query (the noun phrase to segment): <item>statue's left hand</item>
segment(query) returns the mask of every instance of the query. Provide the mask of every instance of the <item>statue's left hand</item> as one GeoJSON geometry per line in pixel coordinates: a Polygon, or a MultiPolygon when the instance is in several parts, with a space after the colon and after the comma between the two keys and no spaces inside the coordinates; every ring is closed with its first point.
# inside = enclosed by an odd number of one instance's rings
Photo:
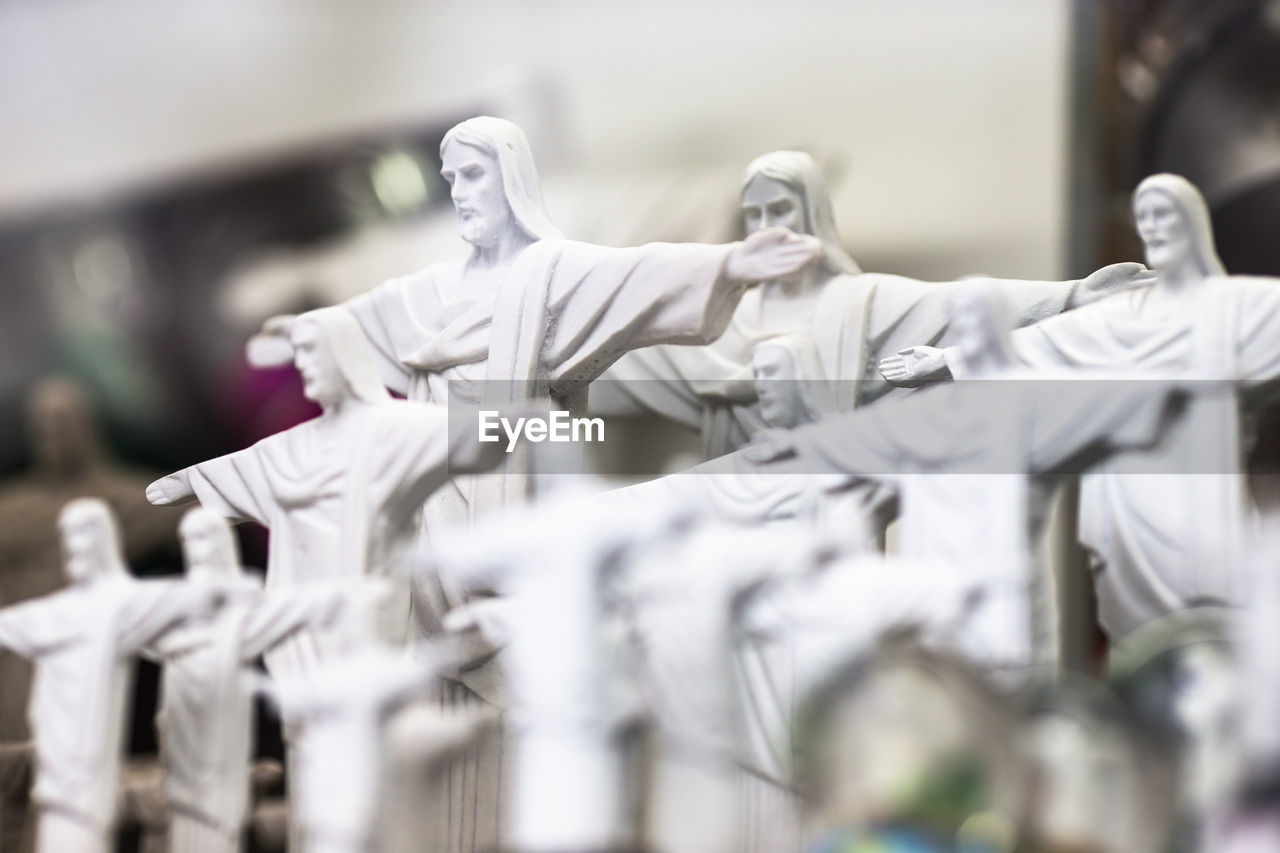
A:
{"type": "Polygon", "coordinates": [[[785,277],[797,272],[816,260],[822,253],[821,241],[810,235],[797,234],[785,228],[775,227],[753,233],[731,251],[725,263],[725,275],[734,280],[751,282],[768,281],[785,277]]]}
{"type": "Polygon", "coordinates": [[[194,499],[195,495],[191,487],[186,470],[155,480],[146,489],[147,500],[154,505],[163,506],[184,504],[194,499]]]}

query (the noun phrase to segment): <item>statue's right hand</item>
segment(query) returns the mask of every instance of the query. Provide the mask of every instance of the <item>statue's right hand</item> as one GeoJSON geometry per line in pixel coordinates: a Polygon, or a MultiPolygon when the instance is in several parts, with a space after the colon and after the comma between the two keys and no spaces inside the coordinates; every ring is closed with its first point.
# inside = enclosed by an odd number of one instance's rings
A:
{"type": "Polygon", "coordinates": [[[146,489],[146,498],[152,505],[163,506],[182,504],[194,499],[195,495],[190,485],[188,477],[185,471],[180,471],[152,482],[146,489]]]}
{"type": "Polygon", "coordinates": [[[250,365],[256,368],[281,367],[292,363],[294,354],[290,338],[290,334],[296,315],[276,315],[265,320],[260,331],[246,343],[246,358],[250,365]]]}
{"type": "Polygon", "coordinates": [[[900,351],[881,360],[878,365],[879,372],[891,384],[902,387],[915,387],[941,378],[947,369],[947,365],[941,349],[928,346],[915,346],[900,351]]]}

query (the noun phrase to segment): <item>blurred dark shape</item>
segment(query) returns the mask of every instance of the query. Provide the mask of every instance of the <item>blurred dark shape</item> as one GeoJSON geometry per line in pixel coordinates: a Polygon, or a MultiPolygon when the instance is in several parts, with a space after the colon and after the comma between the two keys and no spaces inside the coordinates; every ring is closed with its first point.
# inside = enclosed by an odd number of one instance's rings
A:
{"type": "Polygon", "coordinates": [[[1231,633],[1239,612],[1209,604],[1152,621],[1130,635],[1113,650],[1108,680],[1147,731],[1165,739],[1178,764],[1177,827],[1173,851],[1200,851],[1212,821],[1229,808],[1244,778],[1244,756],[1242,751],[1239,676],[1231,633]]]}
{"type": "Polygon", "coordinates": [[[34,821],[29,819],[29,794],[33,776],[33,749],[30,743],[0,744],[0,852],[7,853],[30,849],[34,841],[34,821]]]}
{"type": "Polygon", "coordinates": [[[1013,850],[1025,803],[1024,769],[1016,740],[1008,735],[1016,729],[1016,714],[1011,701],[962,658],[923,648],[906,638],[894,638],[834,671],[805,701],[797,723],[797,781],[813,809],[818,836],[825,839],[815,850],[850,849],[839,845],[875,841],[888,849],[1002,851],[1013,850]]]}
{"type": "MultiPolygon", "coordinates": [[[[64,377],[41,380],[29,394],[26,409],[27,440],[34,461],[31,470],[0,485],[0,607],[57,591],[65,584],[56,519],[63,506],[74,498],[89,496],[105,498],[120,520],[126,557],[135,571],[155,571],[166,558],[170,566],[180,565],[176,542],[176,528],[180,510],[155,508],[145,500],[145,488],[159,473],[126,467],[107,458],[100,448],[100,435],[89,400],[81,387],[64,377]]],[[[31,671],[27,662],[5,651],[0,656],[0,743],[27,739],[26,711],[31,671]]]]}

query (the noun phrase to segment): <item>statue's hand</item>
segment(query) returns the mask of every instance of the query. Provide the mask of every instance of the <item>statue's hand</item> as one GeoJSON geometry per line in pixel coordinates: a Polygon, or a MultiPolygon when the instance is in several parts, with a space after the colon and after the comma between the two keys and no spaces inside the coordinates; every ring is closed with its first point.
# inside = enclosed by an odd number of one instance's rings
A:
{"type": "Polygon", "coordinates": [[[768,281],[788,276],[800,270],[817,259],[822,253],[822,242],[810,235],[797,234],[785,228],[775,227],[753,233],[731,251],[725,263],[725,275],[734,280],[751,282],[768,281]]]}
{"type": "Polygon", "coordinates": [[[764,464],[795,456],[797,449],[789,431],[784,429],[767,429],[757,434],[743,450],[744,456],[750,461],[757,464],[764,464]]]}
{"type": "Polygon", "coordinates": [[[292,363],[294,355],[290,337],[291,327],[297,315],[276,315],[265,320],[260,331],[249,340],[246,346],[246,358],[249,364],[256,368],[281,367],[292,363]]]}
{"type": "Polygon", "coordinates": [[[917,346],[902,350],[881,360],[877,366],[881,374],[892,385],[903,387],[916,387],[943,378],[947,370],[947,365],[941,349],[927,346],[917,346]]]}
{"type": "Polygon", "coordinates": [[[185,470],[167,476],[153,482],[146,488],[146,497],[150,504],[159,506],[180,505],[194,499],[195,495],[191,487],[188,476],[185,470]]]}

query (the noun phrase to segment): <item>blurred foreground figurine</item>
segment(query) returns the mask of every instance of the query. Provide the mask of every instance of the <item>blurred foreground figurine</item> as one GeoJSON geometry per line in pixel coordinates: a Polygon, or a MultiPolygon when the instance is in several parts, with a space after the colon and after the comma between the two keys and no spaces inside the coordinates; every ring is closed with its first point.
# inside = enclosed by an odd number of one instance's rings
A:
{"type": "MultiPolygon", "coordinates": [[[[1182,177],[1163,174],[1144,179],[1133,195],[1134,218],[1156,281],[1013,333],[1011,350],[1018,362],[1033,369],[1072,369],[1197,380],[1268,380],[1280,376],[1280,287],[1274,279],[1227,276],[1215,250],[1207,206],[1198,190],[1182,177]]],[[[1118,457],[1093,472],[1082,482],[1079,537],[1093,560],[1101,624],[1112,638],[1120,638],[1149,620],[1203,601],[1239,604],[1247,598],[1247,572],[1239,550],[1246,502],[1242,472],[1244,434],[1236,394],[1196,395],[1178,425],[1162,441],[1157,455],[1147,458],[1118,457]]],[[[920,383],[949,369],[959,379],[966,374],[954,351],[919,345],[881,362],[881,373],[894,383],[920,383]]]]}
{"type": "Polygon", "coordinates": [[[851,658],[813,691],[806,700],[797,735],[801,788],[810,802],[821,841],[808,848],[813,853],[868,849],[893,851],[1009,853],[1015,849],[1017,830],[1028,802],[1026,778],[1014,733],[1017,721],[1010,702],[961,660],[900,642],[888,642],[880,648],[851,658]]]}
{"type": "Polygon", "coordinates": [[[290,824],[292,842],[301,844],[301,853],[362,853],[382,849],[378,834],[380,790],[383,780],[384,726],[393,711],[424,692],[445,661],[438,649],[421,661],[378,639],[374,617],[376,599],[388,591],[382,584],[367,583],[362,586],[352,585],[347,594],[353,599],[340,615],[334,635],[342,652],[311,671],[260,680],[260,688],[278,707],[283,724],[291,730],[290,824]]]}
{"type": "MultiPolygon", "coordinates": [[[[328,308],[304,314],[292,325],[291,340],[295,363],[303,378],[305,394],[324,409],[320,416],[238,452],[190,467],[153,483],[146,494],[155,503],[179,503],[196,497],[204,507],[226,518],[254,520],[271,530],[266,585],[268,592],[318,581],[391,574],[412,542],[413,520],[425,497],[456,473],[478,471],[498,460],[501,444],[479,444],[473,429],[450,430],[447,408],[393,400],[379,381],[356,320],[342,308],[328,308]]],[[[338,636],[305,628],[266,653],[266,663],[272,674],[306,672],[342,651],[338,636]]],[[[380,635],[390,641],[405,641],[409,618],[406,574],[397,576],[392,599],[380,617],[380,635]]]]}
{"type": "MultiPolygon", "coordinates": [[[[713,458],[741,446],[760,425],[762,412],[751,381],[753,348],[763,340],[787,333],[807,333],[816,343],[825,375],[836,382],[836,404],[842,412],[874,401],[894,390],[874,372],[878,359],[919,341],[950,343],[952,339],[946,302],[953,286],[885,274],[863,273],[841,244],[826,183],[812,157],[804,152],[776,151],[757,158],[746,168],[741,189],[741,209],[748,234],[778,227],[817,237],[822,243],[821,262],[775,277],[744,295],[723,335],[708,347],[654,347],[630,353],[606,373],[600,396],[623,396],[652,412],[702,431],[705,456],[713,458]]],[[[1011,308],[1011,321],[1022,326],[1092,301],[1103,295],[1149,280],[1147,272],[1135,263],[1109,266],[1079,282],[992,281],[1011,308]]],[[[605,414],[612,409],[611,401],[596,403],[605,414]]]]}
{"type": "MultiPolygon", "coordinates": [[[[243,682],[247,666],[265,651],[301,628],[331,619],[341,605],[344,588],[334,584],[318,584],[311,590],[282,590],[236,602],[207,617],[191,619],[153,643],[148,652],[163,663],[161,705],[157,720],[170,816],[170,849],[184,853],[233,853],[239,849],[249,806],[249,778],[253,744],[252,693],[243,682]]],[[[245,582],[234,537],[226,521],[211,511],[198,508],[186,513],[180,527],[189,581],[198,584],[236,579],[245,582]]]]}
{"type": "Polygon", "coordinates": [[[36,845],[41,853],[110,851],[118,801],[125,718],[132,675],[131,656],[184,618],[201,615],[218,604],[226,589],[217,585],[135,580],[128,573],[122,560],[115,522],[104,501],[83,498],[68,504],[59,519],[69,587],[63,591],[0,611],[0,644],[35,661],[36,677],[28,717],[34,733],[36,770],[33,800],[40,811],[36,845]]]}
{"type": "Polygon", "coordinates": [[[490,636],[500,633],[506,642],[500,661],[510,694],[509,729],[513,741],[511,821],[503,848],[524,853],[614,850],[634,842],[624,821],[619,724],[630,710],[619,694],[620,650],[606,629],[606,583],[645,550],[663,544],[686,527],[694,509],[675,501],[641,514],[595,499],[581,483],[529,507],[491,519],[468,536],[444,543],[436,554],[441,569],[457,576],[466,588],[498,589],[502,599],[478,599],[453,618],[477,620],[490,636]]]}

